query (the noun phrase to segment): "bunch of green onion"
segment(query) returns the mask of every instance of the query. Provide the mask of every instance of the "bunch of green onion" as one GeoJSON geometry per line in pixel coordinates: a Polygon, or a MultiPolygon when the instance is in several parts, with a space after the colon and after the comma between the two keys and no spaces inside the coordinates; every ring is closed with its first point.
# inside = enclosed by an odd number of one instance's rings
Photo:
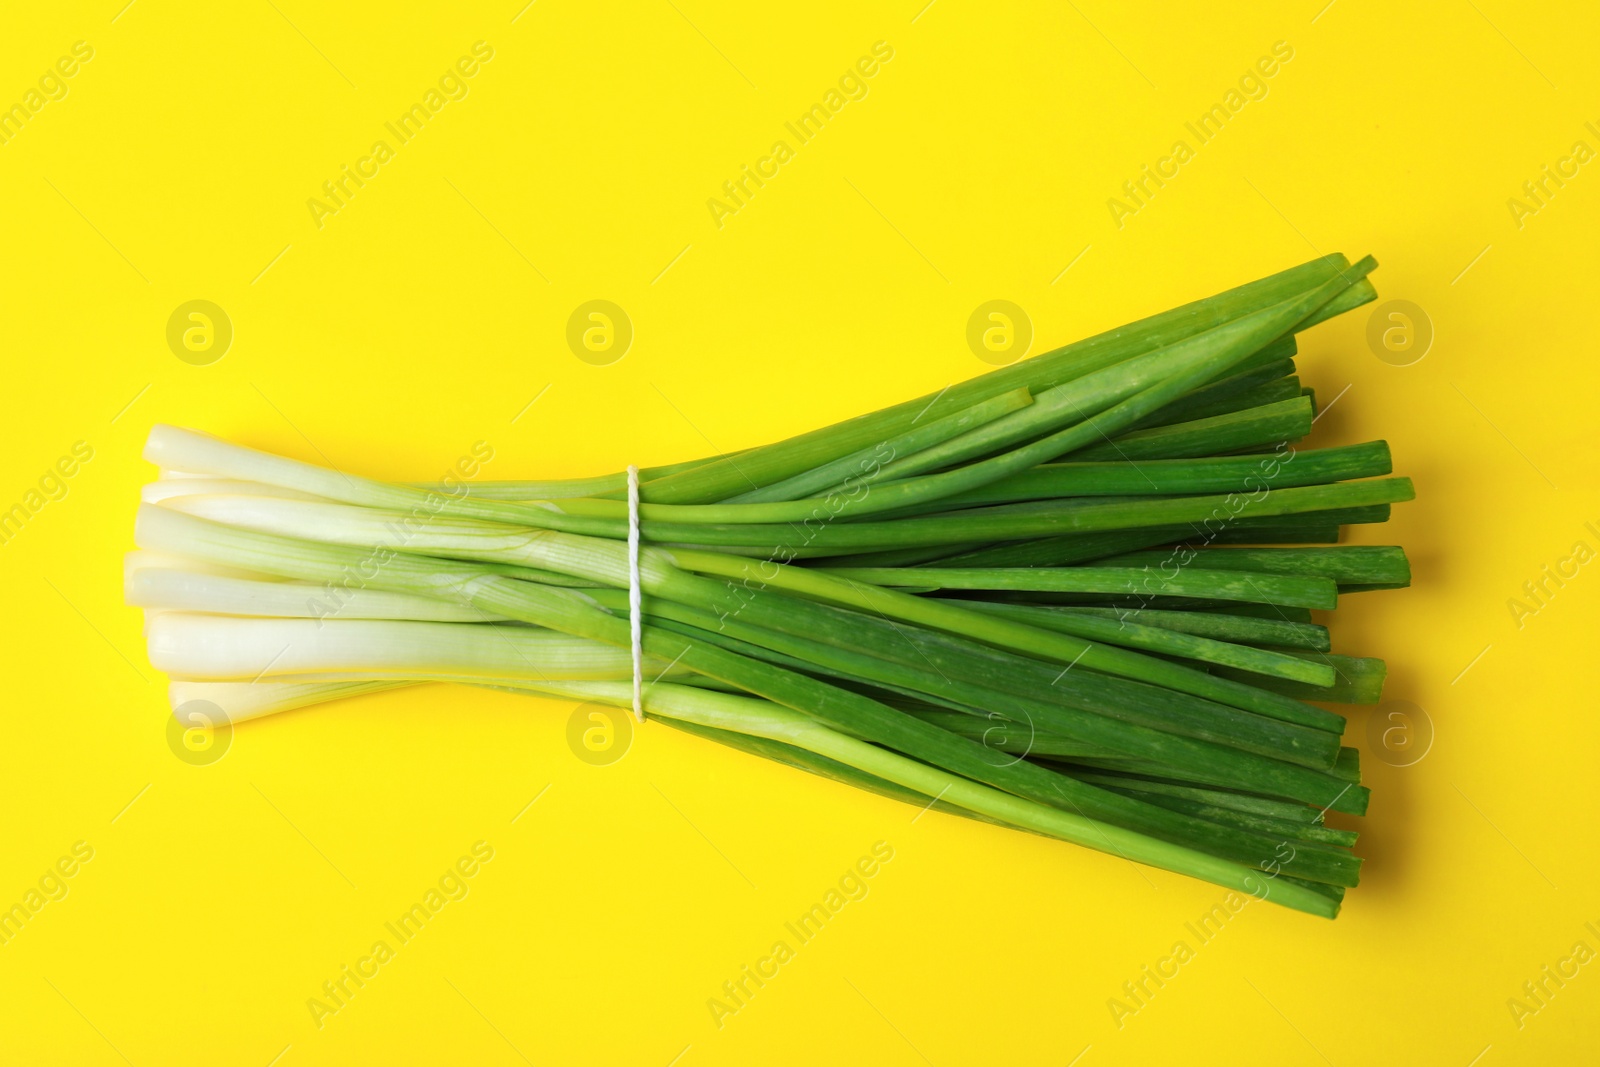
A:
{"type": "MultiPolygon", "coordinates": [[[[1330,918],[1359,874],[1354,832],[1324,825],[1326,811],[1363,815],[1369,801],[1341,715],[1311,703],[1373,703],[1383,683],[1383,661],[1335,654],[1310,611],[1332,609],[1341,593],[1406,586],[1410,570],[1400,548],[1337,547],[1341,524],[1379,522],[1414,493],[1380,442],[1311,450],[1294,447],[1311,430],[1315,399],[1293,374],[1297,333],[1372,299],[1371,261],[1328,256],[899,405],[770,445],[640,472],[643,709],[651,720],[908,802],[1084,845],[1330,918]]],[[[146,488],[126,573],[128,602],[146,609],[150,660],[170,676],[174,708],[205,700],[230,721],[417,682],[452,682],[631,707],[634,699],[626,474],[564,481],[410,485],[377,482],[226,443],[194,431],[155,426],[145,453],[163,475],[146,488]]]]}

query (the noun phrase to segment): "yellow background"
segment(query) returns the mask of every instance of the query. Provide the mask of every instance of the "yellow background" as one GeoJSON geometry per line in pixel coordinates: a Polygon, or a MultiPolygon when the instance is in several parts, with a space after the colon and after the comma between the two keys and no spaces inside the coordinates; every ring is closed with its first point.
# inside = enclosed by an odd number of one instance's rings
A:
{"type": "Polygon", "coordinates": [[[0,508],[16,503],[77,440],[96,454],[0,553],[7,665],[0,904],[20,898],[78,840],[95,855],[0,953],[0,1061],[25,1064],[668,1063],[1141,1063],[1182,1056],[1201,1062],[1485,1064],[1577,1062],[1595,1049],[1600,964],[1590,964],[1519,1030],[1506,1002],[1600,926],[1594,811],[1597,576],[1584,569],[1519,629],[1506,603],[1581,540],[1600,549],[1592,358],[1600,165],[1592,162],[1519,229],[1506,201],[1600,125],[1596,17],[1586,4],[1312,1],[1189,12],[1108,4],[845,3],[797,8],[660,0],[601,6],[555,0],[392,6],[103,0],[9,7],[0,39],[0,103],[19,99],[79,39],[95,54],[0,152],[4,379],[0,508]],[[1437,735],[1425,759],[1401,769],[1371,758],[1366,708],[1351,714],[1374,803],[1361,827],[1366,879],[1335,923],[1252,906],[1203,947],[1185,930],[1223,894],[1157,870],[869,797],[650,725],[614,766],[584,765],[564,741],[570,705],[438,687],[371,697],[245,725],[220,763],[193,768],[167,748],[164,691],[119,588],[150,424],[165,420],[378,477],[431,478],[481,439],[496,451],[482,478],[580,475],[740,448],[932,390],[986,369],[963,339],[971,310],[996,297],[1027,309],[1041,350],[1334,250],[1379,257],[1378,290],[1426,309],[1437,338],[1420,363],[1393,367],[1366,345],[1367,307],[1304,337],[1301,372],[1331,407],[1313,443],[1387,438],[1420,497],[1356,539],[1408,547],[1414,587],[1349,597],[1333,622],[1336,649],[1389,658],[1388,697],[1423,707],[1437,735]],[[320,1030],[305,1004],[480,839],[496,852],[455,901],[320,1030]],[[880,40],[895,49],[868,87],[719,230],[705,204],[880,40]],[[720,1030],[705,1005],[879,840],[895,859],[720,1030]],[[480,39],[495,57],[320,230],[305,205],[480,39]],[[1105,204],[1281,40],[1293,59],[1120,230],[1105,204]],[[601,368],[577,360],[563,340],[572,309],[599,297],[624,307],[637,333],[625,359],[601,368]],[[210,367],[181,363],[164,342],[168,316],[190,299],[214,300],[232,318],[233,348],[210,367]],[[1197,956],[1119,1030],[1106,1002],[1182,939],[1197,956]]]}

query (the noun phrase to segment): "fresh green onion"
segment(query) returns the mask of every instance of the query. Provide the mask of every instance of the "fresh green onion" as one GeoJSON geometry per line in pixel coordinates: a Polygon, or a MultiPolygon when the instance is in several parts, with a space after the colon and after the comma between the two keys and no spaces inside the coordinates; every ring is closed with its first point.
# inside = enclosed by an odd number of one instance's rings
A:
{"type": "Polygon", "coordinates": [[[169,675],[174,708],[205,700],[232,723],[404,685],[450,683],[633,706],[633,625],[641,627],[643,712],[701,738],[926,808],[1065,840],[1332,918],[1360,872],[1353,831],[1323,825],[1324,810],[1364,814],[1370,801],[1341,715],[1317,705],[1376,701],[1387,673],[1381,660],[1333,654],[1328,629],[1309,620],[1345,592],[1406,586],[1411,570],[1400,548],[1330,547],[1342,524],[1379,522],[1414,493],[1382,442],[1301,450],[1316,408],[1294,365],[1298,333],[1372,299],[1371,261],[1329,256],[899,405],[776,443],[642,471],[638,600],[630,597],[628,476],[451,484],[382,482],[240,447],[193,431],[155,426],[145,453],[163,475],[144,490],[125,578],[127,602],[145,610],[150,662],[169,675]]]}

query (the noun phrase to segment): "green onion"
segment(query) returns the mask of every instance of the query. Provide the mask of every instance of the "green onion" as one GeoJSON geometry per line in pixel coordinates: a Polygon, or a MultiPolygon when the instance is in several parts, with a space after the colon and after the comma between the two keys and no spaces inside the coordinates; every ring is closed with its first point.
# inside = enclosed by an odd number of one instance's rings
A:
{"type": "MultiPolygon", "coordinates": [[[[831,568],[823,572],[837,577],[884,586],[911,586],[929,590],[952,589],[1124,594],[1136,596],[1178,596],[1330,609],[1336,606],[1337,583],[1325,578],[1301,578],[1283,574],[1173,567],[1170,576],[1146,565],[1125,567],[1107,566],[1056,568],[831,568]]],[[[1152,562],[1159,565],[1167,555],[1155,552],[1152,562]]]]}
{"type": "Polygon", "coordinates": [[[1328,628],[1311,623],[1309,609],[1334,609],[1340,592],[1403,587],[1412,575],[1400,548],[1330,547],[1345,524],[1379,522],[1414,493],[1382,441],[1300,450],[1316,409],[1294,366],[1298,333],[1372,299],[1371,261],[1329,256],[922,397],[784,441],[640,472],[638,590],[629,595],[627,475],[467,484],[386,483],[240,447],[193,431],[155,426],[145,454],[164,474],[144,491],[125,580],[127,602],[145,610],[150,662],[169,675],[173,707],[204,699],[232,723],[403,685],[445,683],[634,706],[633,626],[641,633],[641,710],[695,736],[918,806],[1065,840],[1331,918],[1360,874],[1354,832],[1322,825],[1324,810],[1364,814],[1370,801],[1341,715],[1317,705],[1375,701],[1385,680],[1382,660],[1334,654],[1328,628]]]}

